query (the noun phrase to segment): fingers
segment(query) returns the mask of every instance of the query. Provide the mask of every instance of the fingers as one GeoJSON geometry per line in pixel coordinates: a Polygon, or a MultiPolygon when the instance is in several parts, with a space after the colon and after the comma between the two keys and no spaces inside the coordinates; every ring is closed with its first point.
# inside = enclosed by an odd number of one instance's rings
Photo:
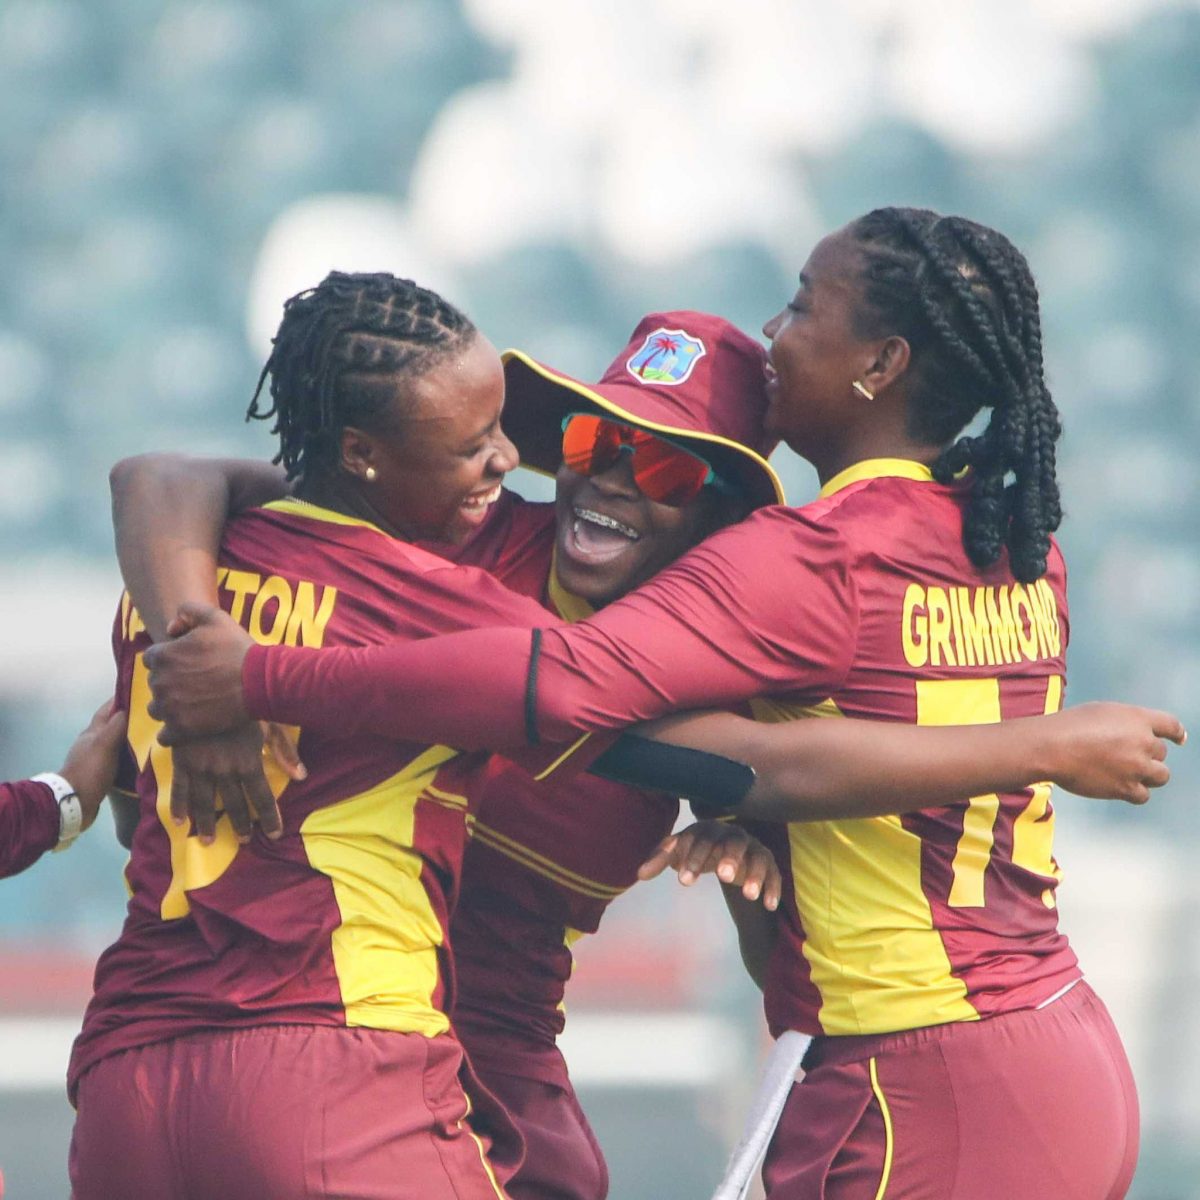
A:
{"type": "Polygon", "coordinates": [[[1150,716],[1153,733],[1160,738],[1165,738],[1181,746],[1186,742],[1187,734],[1182,722],[1173,714],[1159,710],[1150,710],[1150,716]]]}
{"type": "Polygon", "coordinates": [[[102,740],[108,747],[113,748],[119,746],[125,735],[127,726],[127,714],[123,709],[113,708],[104,718],[99,730],[99,734],[102,740]]]}
{"type": "Polygon", "coordinates": [[[669,867],[674,866],[682,886],[691,886],[702,874],[715,874],[723,884],[740,888],[744,897],[752,902],[761,898],[765,906],[772,911],[778,906],[782,892],[781,874],[771,852],[739,826],[709,820],[700,822],[664,840],[653,855],[639,869],[638,878],[644,880],[656,877],[669,867]]]}
{"type": "Polygon", "coordinates": [[[687,851],[678,853],[676,858],[682,860],[678,873],[680,883],[689,887],[697,878],[706,873],[715,873],[720,862],[735,856],[726,844],[723,827],[719,827],[720,833],[707,832],[704,836],[693,835],[687,851]]]}
{"type": "MultiPolygon", "coordinates": [[[[258,773],[242,781],[245,797],[253,814],[257,819],[264,833],[274,841],[282,835],[283,825],[281,814],[276,799],[260,766],[258,773]]],[[[244,840],[249,840],[249,828],[244,840]]]]}
{"type": "Polygon", "coordinates": [[[772,911],[777,907],[781,888],[778,870],[771,855],[762,846],[756,846],[748,852],[745,858],[745,877],[742,887],[742,894],[747,900],[754,901],[761,897],[765,907],[772,911]]]}
{"type": "Polygon", "coordinates": [[[663,840],[653,855],[642,864],[638,871],[638,879],[644,881],[658,877],[672,862],[672,856],[678,839],[673,834],[663,840]]]}
{"type": "Polygon", "coordinates": [[[205,846],[215,842],[216,820],[216,788],[214,779],[210,776],[199,774],[189,777],[186,771],[181,772],[176,763],[176,775],[172,790],[172,812],[176,812],[175,791],[181,779],[186,780],[186,800],[181,802],[178,810],[190,814],[194,833],[205,846]]]}
{"type": "Polygon", "coordinates": [[[190,776],[187,772],[176,769],[173,774],[169,800],[169,810],[173,824],[180,826],[187,824],[190,813],[190,776]]]}
{"type": "Polygon", "coordinates": [[[307,778],[307,770],[299,757],[298,743],[287,729],[273,722],[264,722],[262,726],[264,740],[274,760],[292,781],[301,781],[307,778]]]}
{"type": "Polygon", "coordinates": [[[1142,776],[1142,782],[1149,787],[1159,788],[1165,785],[1170,779],[1170,771],[1164,762],[1155,762],[1148,765],[1142,776]]]}
{"type": "Polygon", "coordinates": [[[772,855],[770,859],[768,874],[763,889],[763,905],[769,911],[776,911],[781,901],[783,888],[782,875],[777,863],[772,855]]]}
{"type": "Polygon", "coordinates": [[[241,777],[231,774],[218,779],[217,788],[225,813],[228,818],[239,843],[244,844],[250,842],[253,819],[242,784],[241,777]]]}
{"type": "Polygon", "coordinates": [[[214,606],[187,601],[181,604],[177,612],[168,625],[167,630],[168,636],[172,638],[178,637],[202,624],[211,623],[214,606]]]}
{"type": "Polygon", "coordinates": [[[178,613],[168,624],[166,630],[168,638],[177,638],[190,631],[195,625],[178,613]]]}

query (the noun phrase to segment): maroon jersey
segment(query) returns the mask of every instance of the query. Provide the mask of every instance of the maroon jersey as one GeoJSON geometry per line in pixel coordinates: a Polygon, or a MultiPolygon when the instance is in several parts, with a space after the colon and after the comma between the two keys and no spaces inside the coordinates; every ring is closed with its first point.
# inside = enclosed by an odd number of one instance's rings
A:
{"type": "Polygon", "coordinates": [[[48,784],[31,780],[0,783],[0,878],[22,872],[58,842],[60,823],[59,807],[48,784]]]}
{"type": "Polygon", "coordinates": [[[554,1042],[564,1025],[563,996],[572,968],[572,946],[580,935],[594,933],[610,903],[636,882],[637,870],[670,831],[678,811],[677,800],[586,775],[577,776],[568,786],[549,788],[498,756],[480,781],[479,808],[466,854],[461,896],[451,924],[457,979],[454,1021],[457,1032],[479,1066],[562,1085],[565,1069],[554,1042]]]}
{"type": "MultiPolygon", "coordinates": [[[[679,809],[676,799],[581,774],[565,784],[535,780],[527,771],[498,756],[471,783],[478,807],[465,855],[461,888],[450,926],[456,976],[454,1026],[478,1067],[564,1085],[565,1065],[554,1044],[564,1025],[563,994],[573,966],[572,946],[581,935],[595,933],[610,902],[636,882],[637,870],[672,828],[679,809]]],[[[554,504],[530,503],[506,492],[480,530],[461,546],[431,546],[454,561],[484,568],[510,587],[535,598],[566,620],[591,616],[591,607],[557,585],[552,565],[555,530],[554,504]]]]}
{"type": "Polygon", "coordinates": [[[422,546],[450,561],[479,568],[494,576],[511,589],[551,607],[547,592],[555,535],[555,507],[553,503],[527,501],[515,492],[504,489],[498,501],[492,505],[485,521],[465,542],[458,544],[426,542],[422,546]]]}
{"type": "MultiPolygon", "coordinates": [[[[470,775],[486,761],[445,747],[371,736],[337,737],[300,729],[298,746],[309,777],[289,784],[276,768],[271,783],[280,796],[285,835],[275,842],[259,834],[241,847],[225,817],[218,819],[216,842],[206,847],[169,817],[172,753],[155,741],[159,726],[147,713],[146,634],[126,595],[115,623],[119,698],[129,709],[128,742],[138,766],[140,813],[127,874],[131,897],[122,936],[98,961],[94,994],[70,1062],[71,1089],[87,1066],[112,1052],[204,1029],[295,1023],[370,1027],[432,1036],[448,1029],[445,951],[450,896],[456,886],[471,807],[470,775]]],[[[230,525],[222,548],[218,581],[221,602],[259,643],[316,646],[416,638],[498,619],[536,625],[551,619],[538,605],[509,591],[483,572],[450,564],[369,524],[289,499],[243,515],[230,525]]]]}
{"type": "MultiPolygon", "coordinates": [[[[841,715],[934,724],[984,722],[1053,711],[1061,703],[1067,635],[1065,568],[1055,545],[1045,578],[1027,587],[1013,579],[1006,556],[984,571],[969,563],[961,542],[966,486],[936,484],[925,466],[906,460],[876,460],[858,464],[827,483],[819,500],[801,509],[767,508],[711,538],[641,588],[581,624],[545,631],[537,677],[537,723],[544,736],[571,737],[581,728],[607,728],[685,708],[723,705],[764,696],[758,716],[841,715]]],[[[903,817],[796,824],[772,835],[789,883],[766,999],[771,1027],[837,1034],[880,1033],[1036,1005],[1079,976],[1076,959],[1057,928],[1049,787],[1007,796],[988,796],[903,817]]],[[[523,720],[527,632],[479,631],[408,647],[382,647],[356,656],[251,653],[245,677],[257,711],[307,712],[327,688],[346,701],[365,685],[376,711],[359,713],[365,727],[406,731],[429,724],[469,743],[513,737],[523,720]],[[401,682],[423,697],[419,712],[388,710],[401,682]],[[447,699],[470,679],[471,699],[452,708],[447,699]],[[505,668],[503,655],[517,658],[519,669],[505,668]],[[486,676],[470,667],[488,661],[486,676]]]]}

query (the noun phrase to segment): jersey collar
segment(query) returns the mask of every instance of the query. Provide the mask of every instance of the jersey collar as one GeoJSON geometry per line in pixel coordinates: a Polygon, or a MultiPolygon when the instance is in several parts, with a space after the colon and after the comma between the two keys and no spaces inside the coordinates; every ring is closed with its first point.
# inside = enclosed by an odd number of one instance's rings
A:
{"type": "Polygon", "coordinates": [[[919,482],[933,482],[931,469],[924,464],[913,460],[894,458],[877,458],[858,462],[840,472],[824,484],[819,493],[819,498],[828,497],[855,483],[870,479],[889,477],[903,478],[919,482]]]}
{"type": "Polygon", "coordinates": [[[547,583],[547,593],[556,612],[566,621],[573,622],[586,619],[594,615],[595,610],[589,602],[564,588],[558,580],[556,566],[556,552],[555,550],[547,583]]]}
{"type": "Polygon", "coordinates": [[[390,536],[376,524],[367,520],[347,515],[295,497],[288,497],[266,503],[262,507],[267,510],[293,515],[298,515],[314,520],[345,526],[354,526],[372,529],[386,536],[390,536]]]}

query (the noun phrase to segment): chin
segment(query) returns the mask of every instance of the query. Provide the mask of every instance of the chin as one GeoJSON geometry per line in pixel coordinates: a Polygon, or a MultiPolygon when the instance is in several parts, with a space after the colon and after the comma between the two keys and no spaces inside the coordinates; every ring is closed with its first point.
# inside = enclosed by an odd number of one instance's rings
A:
{"type": "Polygon", "coordinates": [[[560,561],[557,571],[558,582],[565,590],[594,607],[598,608],[622,593],[619,585],[611,585],[586,570],[575,570],[571,564],[565,564],[560,561]]]}

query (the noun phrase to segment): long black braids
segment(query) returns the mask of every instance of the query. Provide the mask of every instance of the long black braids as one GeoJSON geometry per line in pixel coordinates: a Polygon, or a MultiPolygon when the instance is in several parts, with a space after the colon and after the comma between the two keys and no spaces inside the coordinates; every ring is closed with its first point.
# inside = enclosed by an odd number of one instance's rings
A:
{"type": "Polygon", "coordinates": [[[903,335],[910,344],[914,385],[910,394],[909,433],[921,441],[948,446],[932,469],[942,483],[970,467],[973,493],[964,519],[964,544],[970,558],[978,567],[994,563],[1006,545],[1015,577],[1029,583],[1044,575],[1052,534],[1063,517],[1055,471],[1055,444],[1061,432],[1060,418],[1044,380],[1038,290],[1024,256],[1000,233],[968,220],[913,208],[882,208],[869,213],[851,225],[864,261],[864,300],[855,318],[863,336],[903,335]],[[989,424],[979,436],[955,438],[984,406],[991,409],[989,424]]]}
{"type": "Polygon", "coordinates": [[[340,456],[340,433],[345,426],[376,427],[396,393],[396,382],[415,379],[442,356],[467,343],[477,330],[467,316],[432,291],[387,273],[353,274],[334,271],[317,286],[287,299],[272,351],[262,370],[246,419],[277,419],[272,432],[280,437],[280,449],[273,461],[284,464],[288,479],[304,480],[336,471],[340,456]],[[263,408],[259,400],[268,375],[271,405],[263,408]]]}

